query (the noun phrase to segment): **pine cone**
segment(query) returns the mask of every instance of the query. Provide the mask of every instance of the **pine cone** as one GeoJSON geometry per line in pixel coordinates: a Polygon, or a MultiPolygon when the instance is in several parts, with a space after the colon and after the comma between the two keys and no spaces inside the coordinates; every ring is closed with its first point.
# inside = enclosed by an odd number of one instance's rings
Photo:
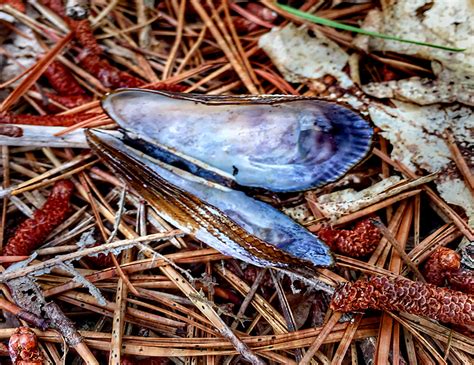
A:
{"type": "Polygon", "coordinates": [[[376,248],[382,237],[380,232],[375,225],[370,222],[371,217],[358,222],[352,230],[324,228],[318,231],[317,235],[334,251],[351,257],[360,257],[365,256],[373,252],[376,248]]]}
{"type": "Polygon", "coordinates": [[[40,246],[52,231],[64,221],[70,208],[70,199],[74,190],[74,186],[72,182],[68,180],[59,180],[54,185],[52,191],[44,205],[39,209],[34,212],[33,217],[26,220],[19,225],[16,230],[14,235],[9,239],[3,250],[3,255],[8,256],[17,256],[30,255],[36,248],[40,246]]]}
{"type": "Polygon", "coordinates": [[[347,312],[371,309],[390,311],[399,311],[422,316],[448,323],[474,325],[474,296],[453,290],[419,282],[414,282],[407,279],[390,279],[386,277],[373,277],[368,280],[361,280],[354,283],[346,283],[336,290],[331,303],[331,309],[338,311],[347,312]]]}
{"type": "Polygon", "coordinates": [[[10,357],[14,365],[15,364],[22,364],[39,365],[43,364],[43,358],[39,350],[38,346],[38,342],[36,334],[28,327],[18,327],[12,335],[9,340],[9,345],[8,345],[10,357]]]}
{"type": "Polygon", "coordinates": [[[423,273],[428,283],[438,286],[445,286],[445,281],[449,273],[452,273],[458,271],[460,267],[461,261],[460,255],[453,250],[445,247],[440,247],[434,251],[425,263],[423,273]]]}
{"type": "Polygon", "coordinates": [[[474,274],[472,270],[460,270],[449,274],[447,278],[452,289],[460,291],[474,296],[474,274]]]}

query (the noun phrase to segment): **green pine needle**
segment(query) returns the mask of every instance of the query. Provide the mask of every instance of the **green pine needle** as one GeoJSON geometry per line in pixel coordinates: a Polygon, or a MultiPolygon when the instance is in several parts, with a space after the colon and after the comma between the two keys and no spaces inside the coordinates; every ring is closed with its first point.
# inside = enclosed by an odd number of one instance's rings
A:
{"type": "Polygon", "coordinates": [[[358,33],[374,37],[385,39],[392,40],[400,42],[413,44],[435,48],[455,52],[461,52],[466,49],[454,48],[439,45],[411,40],[404,39],[397,37],[366,30],[327,19],[319,17],[309,13],[305,12],[299,10],[283,4],[276,3],[277,6],[283,10],[291,14],[310,21],[314,23],[340,29],[358,33]]]}

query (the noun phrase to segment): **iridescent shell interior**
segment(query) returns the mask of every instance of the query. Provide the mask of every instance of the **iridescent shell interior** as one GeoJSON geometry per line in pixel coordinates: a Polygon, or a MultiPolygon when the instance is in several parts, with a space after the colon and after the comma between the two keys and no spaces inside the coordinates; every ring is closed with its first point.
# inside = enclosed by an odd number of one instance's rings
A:
{"type": "MultiPolygon", "coordinates": [[[[334,263],[329,248],[317,237],[272,206],[252,198],[242,192],[224,187],[165,164],[142,153],[127,145],[121,136],[105,131],[88,131],[87,136],[91,148],[113,169],[150,203],[163,218],[176,227],[224,253],[259,266],[273,266],[287,268],[297,262],[312,266],[330,266],[334,263]]],[[[296,271],[301,268],[295,267],[296,271]]]]}
{"type": "Polygon", "coordinates": [[[132,132],[137,141],[153,142],[155,146],[150,149],[144,142],[141,149],[169,163],[185,167],[192,173],[207,178],[217,174],[242,186],[262,188],[277,192],[284,192],[304,190],[320,186],[336,180],[364,158],[370,149],[373,131],[368,122],[355,112],[338,104],[310,98],[286,96],[231,96],[211,96],[130,89],[111,93],[104,101],[103,106],[110,117],[124,129],[132,132]]]}

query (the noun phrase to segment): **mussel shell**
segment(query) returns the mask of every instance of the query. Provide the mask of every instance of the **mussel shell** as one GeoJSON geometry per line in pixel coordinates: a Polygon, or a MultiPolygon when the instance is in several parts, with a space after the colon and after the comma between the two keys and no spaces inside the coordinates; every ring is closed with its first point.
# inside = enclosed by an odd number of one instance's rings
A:
{"type": "Polygon", "coordinates": [[[269,205],[248,196],[241,192],[226,188],[167,165],[144,154],[125,144],[122,139],[104,131],[87,131],[87,139],[92,149],[114,170],[121,176],[140,194],[150,203],[163,218],[173,225],[225,254],[235,257],[258,266],[270,266],[287,268],[296,272],[305,266],[332,266],[333,260],[329,248],[315,236],[285,215],[269,205]]]}
{"type": "Polygon", "coordinates": [[[132,132],[138,138],[136,147],[147,148],[145,143],[154,143],[158,146],[146,151],[169,163],[177,165],[207,179],[220,176],[243,186],[262,188],[277,192],[299,191],[321,186],[339,178],[365,157],[370,148],[373,131],[368,122],[355,112],[338,104],[311,98],[288,96],[212,96],[132,89],[125,89],[110,94],[103,102],[103,107],[110,117],[124,129],[132,132]]]}

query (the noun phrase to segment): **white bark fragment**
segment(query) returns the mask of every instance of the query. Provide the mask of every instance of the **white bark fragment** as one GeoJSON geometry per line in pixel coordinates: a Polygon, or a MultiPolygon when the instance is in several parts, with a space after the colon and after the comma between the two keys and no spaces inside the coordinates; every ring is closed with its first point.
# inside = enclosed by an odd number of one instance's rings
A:
{"type": "Polygon", "coordinates": [[[26,125],[16,125],[23,130],[23,137],[11,137],[0,135],[0,145],[15,146],[41,147],[74,148],[89,148],[85,137],[83,128],[78,129],[61,137],[56,137],[55,134],[64,130],[64,127],[50,127],[26,125]]]}
{"type": "Polygon", "coordinates": [[[299,28],[291,23],[283,28],[278,29],[274,28],[271,32],[264,34],[259,40],[259,46],[266,52],[283,75],[288,82],[305,82],[324,77],[326,75],[331,75],[337,79],[341,87],[346,88],[353,86],[353,83],[347,74],[342,71],[348,61],[349,55],[335,43],[317,32],[313,38],[308,33],[308,29],[304,28],[299,28]]]}
{"type": "MultiPolygon", "coordinates": [[[[460,148],[468,151],[474,148],[474,113],[472,109],[458,104],[451,106],[439,105],[421,106],[392,100],[394,107],[374,103],[369,106],[369,111],[371,118],[375,125],[382,129],[381,134],[392,143],[393,149],[391,155],[393,159],[400,161],[414,170],[420,168],[430,172],[440,172],[440,177],[436,181],[437,187],[441,196],[447,203],[457,205],[463,208],[471,219],[471,223],[474,223],[474,200],[464,180],[455,166],[448,145],[442,134],[449,129],[460,148]]],[[[468,165],[474,165],[474,157],[472,153],[465,158],[468,165]]]]}
{"type": "Polygon", "coordinates": [[[382,13],[383,21],[380,23],[381,27],[380,31],[386,34],[406,39],[464,49],[464,52],[451,52],[445,50],[377,38],[370,38],[370,46],[371,50],[390,51],[402,54],[415,55],[423,58],[440,62],[443,66],[461,77],[468,75],[474,75],[474,19],[473,4],[471,0],[398,0],[392,2],[392,5],[386,7],[382,13]]]}

